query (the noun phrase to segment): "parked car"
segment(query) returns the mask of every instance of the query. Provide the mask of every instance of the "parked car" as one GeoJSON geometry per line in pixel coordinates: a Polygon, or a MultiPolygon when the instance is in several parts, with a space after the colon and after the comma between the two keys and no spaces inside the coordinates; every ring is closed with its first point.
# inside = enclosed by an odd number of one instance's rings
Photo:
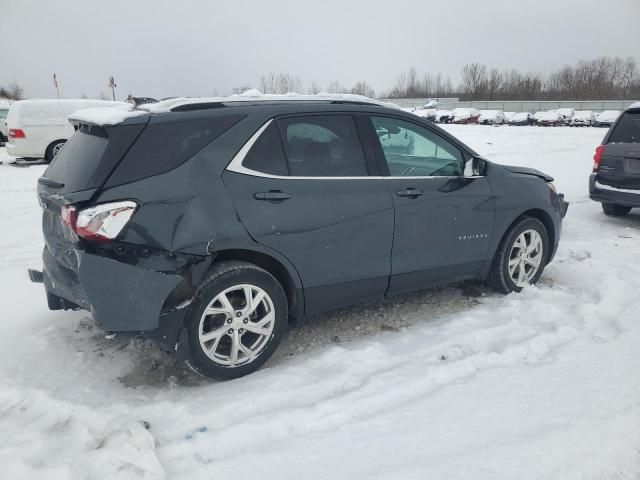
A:
{"type": "Polygon", "coordinates": [[[511,116],[508,122],[511,125],[530,125],[534,123],[533,116],[530,112],[519,112],[511,116]]]}
{"type": "Polygon", "coordinates": [[[449,123],[452,121],[453,117],[453,111],[449,110],[436,110],[434,121],[436,123],[449,123]]]}
{"type": "Polygon", "coordinates": [[[11,155],[17,157],[51,160],[57,155],[69,137],[73,134],[74,130],[68,121],[68,115],[78,110],[95,107],[117,106],[129,105],[128,103],[97,100],[25,100],[12,103],[7,118],[9,143],[7,145],[7,152],[11,155]]]}
{"type": "Polygon", "coordinates": [[[594,157],[593,172],[590,176],[589,183],[590,198],[601,203],[604,213],[611,216],[619,216],[627,214],[633,207],[640,207],[640,102],[632,105],[623,112],[606,134],[601,145],[596,148],[594,157]]]}
{"type": "Polygon", "coordinates": [[[459,124],[466,124],[477,123],[480,116],[480,111],[474,108],[457,108],[452,111],[453,117],[450,123],[459,124]]]}
{"type": "Polygon", "coordinates": [[[508,111],[509,112],[504,112],[504,115],[505,123],[509,123],[510,119],[518,112],[514,112],[508,111]]]}
{"type": "Polygon", "coordinates": [[[555,110],[552,110],[544,112],[538,112],[540,113],[535,115],[537,115],[537,122],[536,122],[538,126],[558,126],[562,125],[564,121],[564,117],[555,110]]]}
{"type": "Polygon", "coordinates": [[[621,113],[619,110],[606,110],[596,115],[595,126],[602,127],[611,127],[615,122],[621,113]]]}
{"type": "Polygon", "coordinates": [[[418,116],[426,119],[430,121],[435,122],[435,121],[437,114],[437,110],[433,109],[421,108],[416,108],[412,110],[412,113],[418,116]]]}
{"type": "Polygon", "coordinates": [[[595,124],[595,113],[590,110],[585,110],[583,111],[576,111],[573,116],[570,125],[573,126],[590,126],[595,124]]]}
{"type": "Polygon", "coordinates": [[[254,371],[274,353],[289,321],[297,322],[325,310],[466,279],[485,279],[496,291],[508,293],[537,282],[556,252],[567,205],[546,174],[533,169],[494,164],[434,124],[403,110],[357,96],[266,96],[255,98],[177,99],[122,112],[120,117],[85,111],[71,116],[78,130],[38,181],[38,197],[43,209],[44,271],[30,271],[31,280],[44,282],[49,309],[87,309],[102,330],[147,335],[205,375],[215,378],[234,378],[254,371]]]}
{"type": "Polygon", "coordinates": [[[8,131],[6,122],[6,118],[9,110],[9,104],[0,104],[0,144],[3,144],[8,141],[8,131]]]}
{"type": "Polygon", "coordinates": [[[562,124],[566,125],[570,125],[572,119],[575,113],[575,109],[573,108],[560,108],[556,110],[555,110],[562,118],[562,124]]]}
{"type": "Polygon", "coordinates": [[[504,112],[500,110],[481,110],[480,115],[478,119],[478,123],[481,124],[495,125],[499,125],[505,122],[504,112]]]}

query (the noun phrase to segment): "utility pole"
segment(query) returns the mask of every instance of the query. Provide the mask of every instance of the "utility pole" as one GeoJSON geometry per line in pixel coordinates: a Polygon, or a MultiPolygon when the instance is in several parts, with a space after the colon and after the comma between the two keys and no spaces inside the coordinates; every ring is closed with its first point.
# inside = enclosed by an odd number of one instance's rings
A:
{"type": "Polygon", "coordinates": [[[114,102],[116,100],[115,93],[115,89],[117,85],[116,86],[115,80],[113,76],[110,76],[109,79],[109,88],[111,88],[112,92],[112,96],[114,102]]]}
{"type": "Polygon", "coordinates": [[[60,99],[60,95],[58,83],[56,75],[56,74],[54,71],[53,78],[53,82],[57,92],[57,98],[60,99]]]}

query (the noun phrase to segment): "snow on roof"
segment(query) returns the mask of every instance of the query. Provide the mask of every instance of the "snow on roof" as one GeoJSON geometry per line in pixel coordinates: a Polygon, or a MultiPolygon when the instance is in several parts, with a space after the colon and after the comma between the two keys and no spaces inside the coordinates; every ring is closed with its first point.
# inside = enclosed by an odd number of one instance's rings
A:
{"type": "Polygon", "coordinates": [[[69,120],[84,123],[89,123],[102,126],[118,124],[129,118],[147,114],[147,111],[135,110],[133,105],[126,103],[121,103],[110,107],[103,107],[84,109],[76,111],[68,116],[69,120]]]}
{"type": "Polygon", "coordinates": [[[576,111],[573,117],[575,119],[588,119],[593,115],[593,111],[589,110],[583,110],[579,111],[576,111]]]}
{"type": "Polygon", "coordinates": [[[540,112],[536,113],[538,120],[549,121],[554,121],[559,119],[562,115],[558,112],[555,110],[548,110],[550,111],[540,112]]]}
{"type": "Polygon", "coordinates": [[[531,113],[529,112],[517,112],[519,113],[514,113],[510,118],[510,120],[515,121],[521,121],[526,120],[531,117],[531,113]]]}
{"type": "Polygon", "coordinates": [[[598,122],[599,121],[615,121],[621,113],[620,111],[616,110],[605,110],[597,115],[598,122]]]}
{"type": "Polygon", "coordinates": [[[138,108],[152,113],[161,113],[168,112],[177,107],[188,105],[193,105],[211,103],[231,103],[284,102],[297,101],[306,102],[323,101],[328,102],[335,101],[365,103],[369,104],[394,108],[400,108],[392,103],[384,102],[361,95],[351,94],[330,94],[323,92],[311,95],[307,95],[295,93],[279,94],[265,94],[255,89],[251,89],[241,94],[237,94],[225,97],[183,97],[166,100],[153,104],[147,104],[139,106],[138,108]]]}
{"type": "Polygon", "coordinates": [[[626,109],[636,109],[640,108],[640,102],[636,102],[632,104],[626,109]]]}
{"type": "Polygon", "coordinates": [[[74,112],[83,109],[102,107],[109,107],[130,105],[124,102],[117,102],[100,100],[78,99],[28,99],[14,102],[11,106],[7,122],[15,126],[15,128],[22,128],[19,126],[37,126],[68,125],[68,116],[74,112]]]}

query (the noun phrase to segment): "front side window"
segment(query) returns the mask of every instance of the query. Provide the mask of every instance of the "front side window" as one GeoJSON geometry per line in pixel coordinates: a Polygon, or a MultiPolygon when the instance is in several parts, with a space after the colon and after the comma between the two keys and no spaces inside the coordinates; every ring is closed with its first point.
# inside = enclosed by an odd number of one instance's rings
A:
{"type": "Polygon", "coordinates": [[[350,177],[357,176],[368,176],[363,150],[353,118],[348,115],[320,115],[318,116],[296,117],[281,119],[279,125],[284,145],[289,175],[294,176],[350,177]]]}
{"type": "Polygon", "coordinates": [[[406,121],[389,117],[371,117],[371,118],[391,176],[460,176],[463,172],[463,158],[460,149],[448,141],[427,129],[406,121]]]}

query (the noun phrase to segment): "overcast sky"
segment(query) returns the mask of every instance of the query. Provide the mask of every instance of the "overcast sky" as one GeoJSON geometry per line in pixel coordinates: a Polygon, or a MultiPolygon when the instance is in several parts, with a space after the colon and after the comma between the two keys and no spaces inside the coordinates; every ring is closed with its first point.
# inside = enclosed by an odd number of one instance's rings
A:
{"type": "Polygon", "coordinates": [[[317,1],[253,0],[214,1],[68,0],[0,0],[0,85],[18,81],[30,97],[56,97],[51,74],[57,73],[62,97],[94,96],[107,91],[108,76],[116,76],[118,98],[133,95],[158,97],[224,94],[241,85],[258,86],[260,75],[271,70],[298,75],[307,86],[314,79],[324,88],[334,79],[349,87],[358,80],[367,80],[376,90],[392,88],[398,73],[414,65],[418,72],[442,72],[457,83],[462,65],[476,61],[501,68],[516,68],[526,71],[548,72],[569,63],[605,55],[640,58],[640,0],[503,0],[381,1],[321,0],[317,1]]]}

